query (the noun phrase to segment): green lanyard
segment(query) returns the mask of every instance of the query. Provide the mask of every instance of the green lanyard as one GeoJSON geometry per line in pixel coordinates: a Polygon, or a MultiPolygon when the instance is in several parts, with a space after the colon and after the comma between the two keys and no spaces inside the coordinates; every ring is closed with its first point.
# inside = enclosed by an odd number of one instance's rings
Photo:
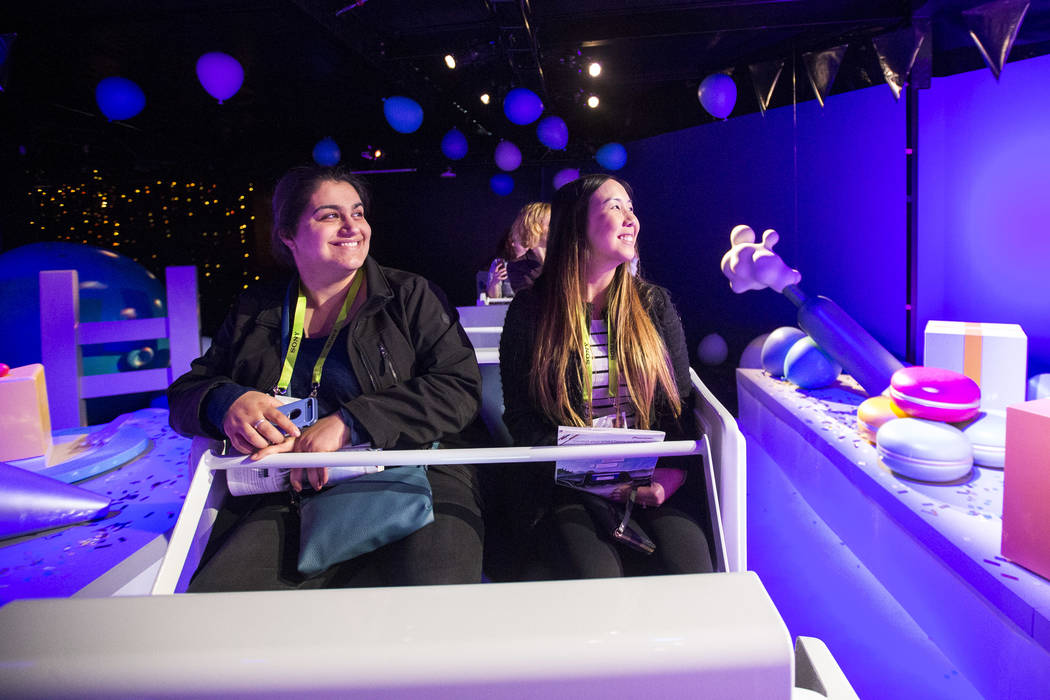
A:
{"type": "MultiPolygon", "coordinates": [[[[589,411],[593,400],[593,362],[591,352],[591,337],[589,332],[590,320],[587,314],[583,314],[582,328],[583,332],[583,347],[585,368],[584,377],[584,401],[589,411]]],[[[608,391],[614,402],[614,409],[618,415],[619,409],[618,373],[614,355],[613,334],[613,329],[611,321],[607,321],[608,375],[609,373],[608,391]]]]}
{"type": "MultiPolygon", "coordinates": [[[[275,395],[286,395],[288,390],[303,336],[306,305],[306,299],[300,282],[297,300],[294,311],[289,343],[280,378],[274,390],[275,395]]],[[[313,369],[310,396],[316,396],[324,363],[337,337],[346,323],[348,314],[363,281],[363,274],[357,274],[348,290],[341,309],[313,369]]]]}

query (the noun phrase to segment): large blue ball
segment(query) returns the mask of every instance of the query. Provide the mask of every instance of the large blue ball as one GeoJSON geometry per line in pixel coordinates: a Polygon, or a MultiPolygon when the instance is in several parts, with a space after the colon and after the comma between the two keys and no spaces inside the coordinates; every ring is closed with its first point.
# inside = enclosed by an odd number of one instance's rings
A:
{"type": "Polygon", "coordinates": [[[393,129],[400,133],[412,133],[419,129],[423,121],[423,109],[419,104],[410,98],[402,96],[393,96],[384,99],[383,104],[385,118],[393,129]]]}
{"type": "Polygon", "coordinates": [[[466,156],[468,149],[468,143],[465,135],[457,129],[453,128],[444,135],[441,144],[441,150],[446,157],[452,160],[459,160],[466,156]]]}
{"type": "Polygon", "coordinates": [[[761,365],[764,370],[774,377],[784,377],[784,359],[793,344],[807,335],[800,329],[795,327],[781,327],[768,334],[762,346],[761,355],[761,365]]]}
{"type": "Polygon", "coordinates": [[[503,197],[513,191],[514,187],[514,179],[508,174],[504,173],[500,173],[490,177],[490,186],[493,192],[503,197]]]}
{"type": "Polygon", "coordinates": [[[146,100],[144,93],[138,85],[132,81],[125,78],[115,76],[106,78],[99,82],[95,90],[96,101],[100,109],[109,120],[123,120],[132,118],[142,111],[145,106],[146,100]]]}
{"type": "Polygon", "coordinates": [[[569,136],[567,126],[564,120],[554,115],[543,118],[537,125],[537,134],[538,138],[542,144],[554,150],[564,150],[567,146],[569,136]]]}
{"type": "Polygon", "coordinates": [[[599,148],[595,155],[596,161],[603,167],[609,170],[618,170],[626,164],[627,158],[627,153],[625,148],[619,143],[614,142],[603,145],[599,148]]]}
{"type": "Polygon", "coordinates": [[[529,124],[539,118],[543,110],[543,104],[537,94],[526,88],[515,88],[508,93],[503,102],[505,115],[513,123],[520,125],[529,124]]]}
{"type": "MultiPolygon", "coordinates": [[[[0,306],[3,310],[5,332],[0,335],[0,361],[14,367],[41,361],[40,334],[39,273],[44,270],[77,269],[80,289],[80,320],[86,322],[161,317],[166,315],[164,288],[158,279],[136,262],[113,251],[80,244],[60,242],[44,242],[20,246],[0,255],[0,306]]],[[[102,374],[132,368],[141,361],[144,347],[149,346],[156,356],[167,347],[167,339],[151,342],[111,343],[100,346],[83,346],[83,369],[85,374],[102,374]]]]}
{"type": "Polygon", "coordinates": [[[802,388],[813,389],[824,387],[834,382],[841,373],[842,369],[840,365],[830,358],[824,351],[820,349],[812,338],[806,336],[791,346],[785,358],[784,365],[785,376],[787,380],[802,388]]]}

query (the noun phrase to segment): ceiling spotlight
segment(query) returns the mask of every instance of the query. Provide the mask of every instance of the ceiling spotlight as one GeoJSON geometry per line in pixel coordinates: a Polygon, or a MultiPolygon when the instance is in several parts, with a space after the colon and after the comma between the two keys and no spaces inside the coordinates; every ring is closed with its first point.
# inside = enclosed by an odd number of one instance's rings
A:
{"type": "Polygon", "coordinates": [[[487,93],[483,93],[480,97],[481,102],[486,105],[489,104],[490,100],[490,95],[487,93]]]}
{"type": "Polygon", "coordinates": [[[444,57],[445,64],[450,70],[456,68],[456,62],[455,57],[451,54],[446,54],[444,57]]]}
{"type": "Polygon", "coordinates": [[[593,94],[588,97],[587,102],[587,106],[593,109],[599,107],[599,97],[593,94]]]}
{"type": "Polygon", "coordinates": [[[591,62],[588,67],[588,72],[590,76],[595,77],[599,76],[602,70],[601,64],[597,62],[591,62]]]}

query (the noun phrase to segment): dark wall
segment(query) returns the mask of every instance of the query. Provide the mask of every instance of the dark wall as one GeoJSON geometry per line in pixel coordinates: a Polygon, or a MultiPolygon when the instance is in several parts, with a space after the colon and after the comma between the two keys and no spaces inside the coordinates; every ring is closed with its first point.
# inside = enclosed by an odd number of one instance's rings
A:
{"type": "Polygon", "coordinates": [[[789,266],[800,269],[803,289],[833,298],[896,355],[903,355],[905,323],[904,123],[902,106],[895,103],[888,88],[872,88],[831,97],[823,110],[815,101],[728,120],[632,143],[628,148],[628,165],[619,173],[632,183],[642,228],[640,250],[644,275],[670,289],[679,308],[698,374],[731,407],[736,403],[733,370],[750,340],[779,326],[795,324],[795,307],[771,289],[734,294],[720,268],[721,257],[730,248],[729,233],[736,224],[749,224],[760,238],[766,227],[779,231],[781,241],[775,248],[789,266]],[[698,341],[709,333],[719,333],[728,342],[729,359],[720,366],[704,366],[694,352],[698,341]]]}

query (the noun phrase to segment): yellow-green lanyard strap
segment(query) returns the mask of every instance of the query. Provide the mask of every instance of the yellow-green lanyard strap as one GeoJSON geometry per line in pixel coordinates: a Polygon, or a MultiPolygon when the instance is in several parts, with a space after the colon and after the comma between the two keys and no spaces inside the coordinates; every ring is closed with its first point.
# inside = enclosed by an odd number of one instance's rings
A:
{"type": "MultiPolygon", "coordinates": [[[[583,347],[585,368],[584,377],[584,401],[589,411],[593,400],[593,363],[591,351],[591,337],[589,332],[590,320],[587,314],[584,314],[582,325],[583,337],[583,347]]],[[[618,376],[614,353],[612,322],[606,321],[607,331],[608,367],[609,380],[608,385],[609,396],[614,400],[615,411],[619,407],[618,376]]]]}
{"type": "MultiPolygon", "coordinates": [[[[288,347],[280,378],[274,390],[277,395],[287,394],[291,379],[303,336],[306,304],[306,298],[300,282],[288,347]]],[[[364,274],[355,274],[354,280],[349,288],[337,318],[313,368],[310,396],[316,396],[324,364],[332,346],[345,324],[350,310],[361,286],[364,274]]]]}

